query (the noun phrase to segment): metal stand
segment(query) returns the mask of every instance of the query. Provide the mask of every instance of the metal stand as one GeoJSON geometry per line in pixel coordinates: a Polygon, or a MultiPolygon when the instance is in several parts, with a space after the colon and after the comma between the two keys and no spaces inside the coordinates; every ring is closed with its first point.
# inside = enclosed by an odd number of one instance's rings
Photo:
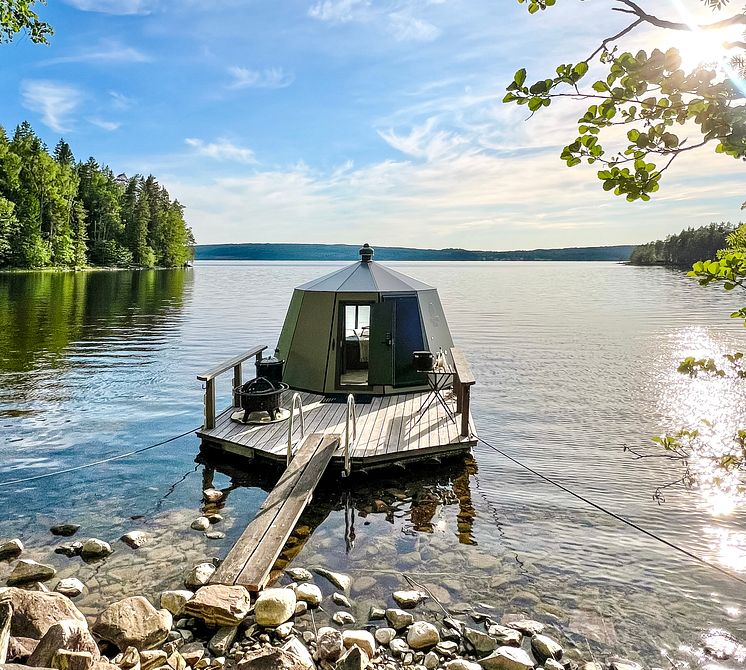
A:
{"type": "Polygon", "coordinates": [[[431,388],[431,392],[419,408],[418,413],[419,415],[412,427],[418,424],[425,412],[436,399],[443,408],[451,421],[456,422],[455,416],[449,407],[442,393],[453,380],[454,373],[450,371],[444,371],[434,370],[427,373],[428,384],[431,388]]]}

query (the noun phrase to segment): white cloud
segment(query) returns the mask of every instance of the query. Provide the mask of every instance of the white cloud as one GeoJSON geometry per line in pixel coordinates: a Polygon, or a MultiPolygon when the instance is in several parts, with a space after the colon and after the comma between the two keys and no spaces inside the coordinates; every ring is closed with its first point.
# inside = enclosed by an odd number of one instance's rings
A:
{"type": "Polygon", "coordinates": [[[268,88],[273,89],[284,88],[291,85],[294,80],[294,75],[286,72],[281,68],[270,68],[262,70],[258,70],[237,66],[230,66],[228,71],[232,77],[232,81],[228,85],[228,89],[261,88],[268,88]]]}
{"type": "Polygon", "coordinates": [[[309,8],[308,15],[313,18],[332,23],[346,23],[355,20],[359,20],[370,4],[370,0],[320,0],[309,8]]]}
{"type": "Polygon", "coordinates": [[[407,135],[399,135],[392,129],[378,131],[379,136],[388,144],[395,149],[409,156],[432,160],[443,157],[451,153],[460,146],[466,144],[466,139],[455,133],[442,130],[436,130],[437,121],[435,117],[431,117],[424,124],[413,126],[407,135]]]}
{"type": "Polygon", "coordinates": [[[24,80],[21,84],[21,94],[23,106],[30,110],[39,114],[43,123],[52,130],[56,132],[65,132],[70,130],[70,115],[76,110],[83,98],[81,91],[73,86],[49,80],[24,80]]]}
{"type": "Polygon", "coordinates": [[[115,109],[122,111],[126,110],[132,107],[135,101],[131,98],[119,92],[115,91],[109,91],[109,95],[111,99],[111,106],[115,109]]]}
{"type": "Polygon", "coordinates": [[[121,15],[149,14],[153,10],[154,0],[63,0],[68,4],[82,11],[121,15]]]}
{"type": "Polygon", "coordinates": [[[393,12],[388,15],[390,30],[396,39],[400,41],[414,41],[425,42],[434,40],[441,35],[441,30],[433,24],[421,19],[416,18],[404,11],[393,12]]]}
{"type": "Polygon", "coordinates": [[[138,49],[124,45],[115,40],[100,40],[98,44],[91,47],[80,49],[75,53],[46,60],[41,62],[42,65],[49,65],[84,62],[103,63],[121,62],[130,63],[142,63],[152,61],[151,57],[138,49]]]}
{"type": "Polygon", "coordinates": [[[221,161],[229,161],[248,164],[253,164],[257,163],[254,153],[251,149],[238,146],[226,139],[221,138],[213,142],[204,142],[203,140],[195,138],[188,138],[184,141],[188,146],[192,147],[198,155],[204,156],[221,161]]]}
{"type": "Polygon", "coordinates": [[[120,128],[122,124],[121,123],[107,120],[96,117],[89,117],[87,120],[92,124],[104,130],[112,132],[120,128]]]}

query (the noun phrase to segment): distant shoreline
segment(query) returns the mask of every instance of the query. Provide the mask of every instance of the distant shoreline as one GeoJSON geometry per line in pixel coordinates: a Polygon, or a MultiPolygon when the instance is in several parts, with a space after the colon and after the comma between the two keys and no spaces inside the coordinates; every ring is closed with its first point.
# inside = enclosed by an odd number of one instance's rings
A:
{"type": "MultiPolygon", "coordinates": [[[[402,247],[374,246],[375,250],[375,260],[390,261],[580,261],[628,261],[634,245],[558,248],[507,251],[469,250],[457,248],[435,249],[425,249],[402,247]]],[[[226,244],[196,245],[195,250],[195,261],[226,261],[253,260],[276,261],[355,261],[358,257],[358,245],[245,243],[241,244],[226,244]]]]}

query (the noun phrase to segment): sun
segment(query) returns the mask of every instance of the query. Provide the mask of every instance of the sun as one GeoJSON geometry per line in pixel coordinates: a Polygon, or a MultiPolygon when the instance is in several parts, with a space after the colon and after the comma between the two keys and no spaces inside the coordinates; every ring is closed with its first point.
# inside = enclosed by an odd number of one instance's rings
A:
{"type": "Polygon", "coordinates": [[[690,72],[697,67],[704,65],[719,67],[726,67],[734,52],[723,47],[725,43],[741,39],[740,31],[737,27],[734,29],[711,31],[695,30],[679,32],[670,36],[670,46],[678,49],[682,60],[682,69],[686,72],[690,72]]]}

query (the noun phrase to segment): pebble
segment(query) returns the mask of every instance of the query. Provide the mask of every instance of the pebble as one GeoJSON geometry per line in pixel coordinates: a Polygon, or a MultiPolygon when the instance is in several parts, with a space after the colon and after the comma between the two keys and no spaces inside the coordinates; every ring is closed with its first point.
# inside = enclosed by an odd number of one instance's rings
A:
{"type": "Polygon", "coordinates": [[[225,533],[220,531],[209,531],[205,533],[205,535],[207,539],[216,540],[224,539],[225,537],[225,533]]]}
{"type": "Polygon", "coordinates": [[[202,531],[206,531],[210,526],[210,522],[208,518],[203,516],[200,516],[192,522],[190,527],[195,530],[202,531]]]}
{"type": "Polygon", "coordinates": [[[297,582],[309,582],[313,580],[311,572],[303,568],[288,568],[285,573],[292,579],[297,582]]]}
{"type": "Polygon", "coordinates": [[[392,628],[386,627],[376,629],[374,635],[379,644],[386,646],[396,637],[396,630],[392,628]]]}
{"type": "Polygon", "coordinates": [[[355,623],[355,619],[351,613],[344,611],[339,611],[332,616],[332,620],[339,625],[344,625],[351,624],[355,623]]]}
{"type": "Polygon", "coordinates": [[[321,568],[317,568],[315,572],[329,581],[336,587],[340,589],[346,593],[349,592],[352,582],[351,578],[345,574],[331,571],[321,568]]]}
{"type": "Polygon", "coordinates": [[[206,502],[210,503],[214,503],[218,502],[222,500],[224,496],[223,492],[213,488],[208,488],[203,491],[203,497],[206,502]]]}
{"type": "Polygon", "coordinates": [[[415,607],[426,597],[421,592],[410,590],[397,591],[392,594],[393,598],[400,607],[406,609],[410,609],[415,607]]]}
{"type": "Polygon", "coordinates": [[[394,608],[390,608],[385,611],[386,618],[392,627],[397,630],[401,630],[412,624],[414,620],[413,615],[400,609],[394,608]]]}
{"type": "Polygon", "coordinates": [[[82,594],[85,588],[84,584],[76,578],[72,577],[60,580],[60,581],[53,590],[70,598],[76,597],[82,594]]]}
{"type": "Polygon", "coordinates": [[[340,593],[336,592],[332,595],[333,602],[339,606],[351,608],[351,604],[348,598],[344,595],[340,593]]]}

